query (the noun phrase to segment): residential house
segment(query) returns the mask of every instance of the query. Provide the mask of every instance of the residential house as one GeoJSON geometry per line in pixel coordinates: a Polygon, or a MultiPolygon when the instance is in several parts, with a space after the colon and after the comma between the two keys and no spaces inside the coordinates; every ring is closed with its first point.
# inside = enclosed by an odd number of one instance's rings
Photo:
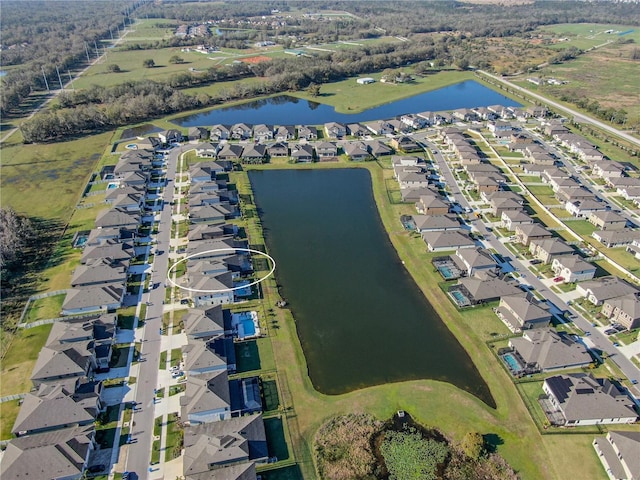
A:
{"type": "Polygon", "coordinates": [[[13,427],[11,432],[18,436],[31,435],[72,427],[90,425],[95,422],[98,414],[103,408],[99,394],[94,391],[92,395],[77,394],[61,385],[50,385],[42,384],[36,392],[29,392],[24,397],[13,427]]]}
{"type": "Polygon", "coordinates": [[[422,233],[422,239],[427,244],[429,252],[450,251],[467,248],[471,248],[475,247],[475,241],[467,235],[456,230],[454,231],[429,231],[422,233]]]}
{"type": "Polygon", "coordinates": [[[273,126],[264,124],[257,124],[259,125],[254,125],[253,130],[253,137],[256,141],[263,142],[271,141],[274,137],[274,133],[273,126]]]}
{"type": "Polygon", "coordinates": [[[429,124],[429,120],[421,116],[414,114],[405,114],[400,117],[400,121],[412,129],[421,129],[427,127],[429,124]]]}
{"type": "Polygon", "coordinates": [[[588,221],[603,231],[608,230],[623,230],[627,225],[627,219],[618,213],[608,210],[600,210],[589,213],[588,221]]]}
{"type": "Polygon", "coordinates": [[[205,140],[209,138],[209,130],[204,127],[190,127],[188,130],[188,139],[194,141],[201,140],[205,140]]]}
{"type": "Polygon", "coordinates": [[[199,274],[187,274],[181,279],[185,285],[192,289],[189,293],[197,308],[198,307],[210,306],[224,304],[230,304],[234,302],[234,293],[232,289],[235,287],[232,272],[228,272],[214,276],[199,274]]]}
{"type": "Polygon", "coordinates": [[[497,192],[501,187],[504,181],[502,175],[494,175],[472,174],[470,176],[474,184],[476,189],[479,193],[484,192],[497,192]]]}
{"type": "Polygon", "coordinates": [[[589,301],[595,305],[601,305],[606,301],[629,294],[634,294],[638,292],[638,288],[615,276],[606,276],[577,284],[576,291],[580,296],[584,297],[589,301]]]}
{"type": "MultiPolygon", "coordinates": [[[[218,144],[208,143],[201,143],[196,146],[195,151],[197,157],[206,158],[215,158],[218,150],[218,144]]],[[[192,165],[189,167],[193,167],[196,165],[192,165]]]]}
{"type": "Polygon", "coordinates": [[[525,115],[529,117],[541,118],[545,117],[548,113],[548,111],[546,107],[538,105],[534,105],[527,107],[525,110],[525,115]]]}
{"type": "Polygon", "coordinates": [[[343,145],[344,152],[351,160],[356,161],[365,160],[371,158],[371,154],[369,152],[365,143],[363,142],[345,142],[343,145]]]}
{"type": "Polygon", "coordinates": [[[608,161],[604,161],[596,162],[592,164],[592,174],[599,177],[604,178],[608,178],[621,177],[625,169],[624,165],[618,162],[606,160],[608,161]]]}
{"type": "Polygon", "coordinates": [[[595,265],[587,262],[577,255],[566,255],[562,256],[558,256],[554,258],[551,266],[556,276],[564,278],[563,282],[571,283],[584,281],[593,279],[597,269],[595,265]]]}
{"type": "Polygon", "coordinates": [[[425,188],[429,186],[429,181],[426,174],[422,173],[422,169],[419,167],[403,167],[402,171],[398,173],[397,178],[399,185],[401,189],[420,188],[425,188]]]}
{"type": "Polygon", "coordinates": [[[235,417],[221,422],[205,423],[191,426],[185,429],[184,440],[184,450],[183,473],[186,478],[198,478],[202,475],[212,478],[237,479],[256,479],[255,463],[266,463],[268,459],[268,453],[265,429],[262,414],[235,417]]]}
{"type": "Polygon", "coordinates": [[[337,159],[338,151],[338,147],[335,143],[329,142],[320,142],[315,145],[316,154],[320,162],[321,161],[332,161],[337,159]]]}
{"type": "Polygon", "coordinates": [[[394,151],[392,149],[381,141],[376,139],[372,140],[364,141],[370,154],[377,158],[381,156],[387,155],[391,155],[394,151]]]}
{"type": "Polygon", "coordinates": [[[215,224],[211,225],[207,224],[191,224],[189,227],[189,231],[187,235],[189,242],[200,240],[218,239],[224,237],[235,236],[238,232],[238,227],[231,224],[215,224]]]}
{"type": "Polygon", "coordinates": [[[593,198],[585,198],[578,200],[570,200],[565,203],[565,209],[574,216],[579,218],[583,217],[587,217],[596,212],[605,212],[609,206],[604,202],[599,201],[594,195],[593,198]]]}
{"type": "Polygon", "coordinates": [[[53,384],[65,381],[76,381],[80,377],[87,377],[96,369],[97,365],[92,343],[89,341],[82,342],[78,341],[76,342],[66,343],[54,342],[43,347],[39,354],[35,364],[30,378],[34,386],[38,388],[43,384],[53,384]]]}
{"type": "Polygon", "coordinates": [[[125,287],[123,283],[113,283],[105,285],[75,288],[69,289],[63,302],[61,315],[72,315],[97,312],[111,312],[121,307],[125,292],[125,287]]]}
{"type": "Polygon", "coordinates": [[[191,223],[223,223],[227,220],[238,216],[238,210],[236,206],[232,206],[225,202],[226,203],[212,204],[207,204],[190,208],[189,213],[189,219],[191,223]]]}
{"type": "Polygon", "coordinates": [[[235,143],[225,143],[218,153],[218,160],[228,161],[235,162],[239,161],[242,156],[242,145],[235,143]]]}
{"type": "Polygon", "coordinates": [[[505,296],[511,295],[522,294],[521,290],[512,282],[510,283],[505,281],[500,278],[486,274],[482,271],[474,276],[461,278],[455,288],[460,289],[469,300],[472,305],[495,301],[505,296]]]}
{"type": "Polygon", "coordinates": [[[235,352],[233,346],[233,342],[230,338],[225,339],[223,333],[210,339],[188,337],[188,343],[182,346],[182,353],[184,361],[184,371],[189,375],[207,375],[220,370],[231,371],[235,371],[235,352]]]}
{"type": "Polygon", "coordinates": [[[500,299],[500,304],[496,310],[496,314],[511,331],[515,333],[525,330],[539,328],[547,328],[552,319],[552,316],[546,303],[538,302],[534,299],[530,299],[521,292],[519,294],[503,296],[500,299]]]}
{"type": "Polygon", "coordinates": [[[115,227],[130,227],[137,228],[141,220],[140,215],[136,212],[131,212],[115,209],[105,210],[98,213],[96,217],[95,224],[96,228],[115,227]]]}
{"type": "Polygon", "coordinates": [[[460,271],[464,272],[465,276],[473,276],[482,271],[495,271],[497,268],[497,263],[489,251],[480,247],[475,248],[470,248],[458,249],[454,255],[450,255],[451,260],[453,261],[460,271]]]}
{"type": "Polygon", "coordinates": [[[511,198],[507,198],[495,197],[490,202],[491,212],[495,217],[502,218],[502,214],[509,211],[518,212],[522,212],[522,198],[518,201],[511,198]]]}
{"type": "Polygon", "coordinates": [[[228,140],[231,136],[231,129],[227,126],[221,124],[217,124],[212,126],[210,134],[210,138],[213,140],[228,140]]]}
{"type": "Polygon", "coordinates": [[[102,259],[108,259],[111,265],[121,265],[126,267],[135,256],[135,249],[132,242],[119,242],[112,239],[108,239],[97,245],[87,245],[83,251],[80,262],[83,265],[88,265],[102,259]]]}
{"type": "Polygon", "coordinates": [[[551,232],[541,225],[536,223],[526,224],[516,225],[515,234],[517,238],[520,243],[526,246],[530,245],[531,241],[549,238],[553,236],[551,232]]]}
{"type": "Polygon", "coordinates": [[[558,375],[546,378],[543,384],[543,390],[547,396],[550,403],[556,410],[550,420],[555,424],[567,426],[632,423],[637,420],[638,415],[633,408],[633,401],[606,378],[595,378],[591,374],[575,373],[576,374],[558,375]]]}
{"type": "Polygon", "coordinates": [[[422,233],[429,231],[441,231],[460,230],[461,226],[460,223],[455,215],[446,214],[444,215],[413,215],[412,218],[416,231],[422,233]]]}
{"type": "Polygon", "coordinates": [[[588,366],[593,360],[587,348],[583,343],[576,340],[572,336],[563,331],[559,332],[552,328],[538,328],[524,331],[521,337],[509,339],[509,345],[525,362],[527,371],[534,372],[546,372],[564,369],[588,366]]]}
{"type": "Polygon", "coordinates": [[[79,480],[85,477],[85,471],[93,451],[97,449],[94,425],[87,425],[34,435],[29,435],[13,439],[8,443],[0,465],[0,476],[4,479],[52,479],[79,480]]]}
{"type": "Polygon", "coordinates": [[[266,146],[261,144],[249,144],[244,147],[242,151],[241,158],[242,163],[256,164],[260,164],[264,162],[266,158],[266,146]]]}
{"type": "Polygon", "coordinates": [[[291,126],[278,126],[275,130],[274,135],[274,139],[278,142],[287,142],[296,138],[296,132],[295,127],[291,126]]]}
{"type": "Polygon", "coordinates": [[[521,211],[512,210],[502,212],[501,217],[501,226],[509,231],[514,231],[517,225],[533,224],[533,219],[527,214],[521,211]]]}
{"type": "Polygon", "coordinates": [[[408,203],[415,203],[419,201],[422,196],[439,196],[438,190],[435,186],[431,185],[426,186],[411,188],[401,188],[400,191],[403,202],[408,203]]]}
{"type": "Polygon", "coordinates": [[[284,158],[289,157],[289,149],[287,144],[283,142],[277,142],[267,147],[267,151],[268,157],[273,158],[284,158]]]}
{"type": "Polygon", "coordinates": [[[532,255],[547,264],[552,262],[555,257],[573,254],[575,251],[572,246],[568,245],[566,242],[559,238],[539,238],[531,241],[529,245],[529,250],[532,255]]]}
{"type": "Polygon", "coordinates": [[[216,176],[225,172],[226,168],[222,165],[216,162],[211,161],[209,162],[198,162],[191,165],[189,171],[190,180],[192,183],[209,182],[215,180],[216,176]]]}
{"type": "Polygon", "coordinates": [[[340,139],[344,137],[347,133],[345,125],[335,122],[329,122],[324,124],[324,131],[327,138],[336,139],[340,139]]]}
{"type": "Polygon", "coordinates": [[[457,109],[452,111],[452,115],[457,119],[466,122],[475,121],[479,119],[479,118],[476,112],[470,109],[464,108],[460,108],[462,109],[457,109]]]}
{"type": "Polygon", "coordinates": [[[640,229],[623,228],[625,229],[594,231],[591,236],[608,248],[625,247],[630,246],[635,242],[640,240],[640,229]]]}
{"type": "Polygon", "coordinates": [[[420,197],[420,200],[416,204],[416,208],[419,213],[425,215],[444,215],[449,213],[450,205],[441,199],[442,197],[434,195],[425,195],[420,197]]]}
{"type": "Polygon", "coordinates": [[[630,330],[640,327],[640,301],[636,292],[613,298],[604,301],[601,313],[613,323],[618,323],[626,328],[630,330]]]}
{"type": "Polygon", "coordinates": [[[399,136],[392,139],[390,143],[392,147],[399,151],[407,153],[414,152],[422,151],[422,149],[416,142],[412,137],[406,136],[399,136]]]}
{"type": "Polygon", "coordinates": [[[394,133],[394,128],[388,121],[380,120],[375,120],[377,121],[368,122],[363,125],[369,130],[369,131],[375,135],[379,135],[380,136],[394,133]]]}
{"type": "Polygon", "coordinates": [[[178,143],[183,141],[183,137],[182,133],[177,130],[173,129],[168,130],[164,131],[158,133],[158,137],[163,144],[171,144],[178,143]]]}
{"type": "Polygon", "coordinates": [[[610,480],[639,480],[640,478],[640,448],[640,432],[626,431],[609,431],[605,437],[595,437],[593,444],[595,450],[610,480]]]}
{"type": "Polygon", "coordinates": [[[109,259],[102,258],[100,259],[93,259],[84,264],[79,265],[73,272],[71,280],[71,285],[73,288],[104,285],[113,283],[120,284],[125,284],[127,277],[127,267],[120,264],[115,264],[109,259]]]}
{"type": "Polygon", "coordinates": [[[312,162],[314,154],[313,147],[309,144],[296,144],[291,147],[291,158],[296,162],[306,162],[304,163],[312,162]]]}
{"type": "Polygon", "coordinates": [[[231,127],[230,132],[230,138],[236,140],[245,140],[251,138],[253,130],[250,126],[244,123],[237,123],[231,127]]]}
{"type": "Polygon", "coordinates": [[[220,305],[216,305],[207,309],[189,309],[182,319],[184,324],[184,329],[188,339],[210,340],[219,336],[231,334],[231,312],[220,305]]]}
{"type": "Polygon", "coordinates": [[[313,126],[299,125],[295,128],[297,128],[298,139],[305,139],[309,141],[317,140],[318,138],[317,128],[313,126]]]}
{"type": "Polygon", "coordinates": [[[230,398],[228,376],[226,368],[202,376],[198,375],[187,377],[185,396],[180,398],[181,412],[181,420],[188,426],[227,420],[231,418],[230,398]]]}

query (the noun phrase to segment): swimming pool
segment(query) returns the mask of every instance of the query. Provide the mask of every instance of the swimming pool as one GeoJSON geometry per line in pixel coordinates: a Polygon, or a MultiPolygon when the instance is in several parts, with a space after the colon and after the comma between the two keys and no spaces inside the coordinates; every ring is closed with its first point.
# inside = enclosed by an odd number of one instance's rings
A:
{"type": "Polygon", "coordinates": [[[449,292],[449,293],[460,307],[467,306],[471,304],[468,298],[461,292],[457,290],[454,290],[449,292]]]}
{"type": "Polygon", "coordinates": [[[453,279],[455,276],[452,271],[448,266],[441,266],[437,268],[445,279],[453,279]]]}
{"type": "Polygon", "coordinates": [[[118,187],[119,186],[115,183],[109,183],[107,187],[107,189],[113,189],[118,187]]]}
{"type": "Polygon", "coordinates": [[[514,355],[510,353],[505,353],[502,357],[512,373],[517,373],[523,370],[522,366],[518,360],[514,355]]]}
{"type": "Polygon", "coordinates": [[[128,144],[124,147],[131,150],[136,150],[138,148],[136,144],[128,144]]]}

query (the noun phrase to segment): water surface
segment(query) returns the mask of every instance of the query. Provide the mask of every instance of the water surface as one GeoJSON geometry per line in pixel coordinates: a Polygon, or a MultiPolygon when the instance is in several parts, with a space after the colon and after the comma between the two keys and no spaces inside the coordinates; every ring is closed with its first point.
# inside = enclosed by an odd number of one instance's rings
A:
{"type": "MultiPolygon", "coordinates": [[[[237,123],[291,125],[317,125],[332,121],[346,123],[352,123],[392,118],[407,113],[417,113],[425,111],[441,111],[499,104],[506,106],[522,106],[513,100],[473,80],[469,80],[436,90],[392,102],[355,114],[347,114],[337,113],[333,107],[285,95],[256,100],[230,107],[215,109],[201,114],[186,116],[172,121],[181,127],[202,126],[211,126],[217,124],[233,125],[237,123]]],[[[368,88],[365,84],[361,88],[368,88]]]]}
{"type": "Polygon", "coordinates": [[[374,201],[369,171],[363,169],[250,171],[249,176],[259,210],[269,252],[277,262],[276,277],[294,315],[312,382],[317,390],[326,394],[339,394],[374,385],[416,379],[434,379],[448,382],[477,396],[491,406],[495,404],[488,388],[466,352],[446,327],[403,266],[383,227],[374,201]]]}

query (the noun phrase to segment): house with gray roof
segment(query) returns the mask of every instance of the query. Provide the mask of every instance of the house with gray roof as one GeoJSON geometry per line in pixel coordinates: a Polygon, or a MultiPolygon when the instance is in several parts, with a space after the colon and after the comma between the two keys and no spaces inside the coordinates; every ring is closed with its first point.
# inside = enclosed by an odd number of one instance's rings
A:
{"type": "Polygon", "coordinates": [[[312,162],[314,157],[314,151],[313,147],[309,144],[296,144],[291,147],[291,152],[290,157],[296,162],[306,162],[304,163],[312,162]]]}
{"type": "Polygon", "coordinates": [[[228,309],[223,309],[221,305],[217,305],[207,309],[189,309],[183,320],[185,327],[185,333],[189,339],[195,339],[208,340],[223,335],[228,335],[232,334],[231,313],[228,309]]]}
{"type": "Polygon", "coordinates": [[[284,158],[289,157],[289,148],[286,142],[277,142],[272,144],[267,147],[267,154],[269,158],[284,158]]]}
{"type": "Polygon", "coordinates": [[[532,240],[529,245],[529,252],[536,258],[542,260],[545,264],[550,263],[558,256],[569,255],[575,253],[575,250],[563,240],[559,238],[554,237],[552,238],[545,238],[532,240]]]}
{"type": "Polygon", "coordinates": [[[572,426],[633,423],[639,418],[633,407],[633,401],[606,378],[595,378],[591,374],[577,373],[576,374],[558,375],[546,378],[543,384],[543,389],[549,402],[556,409],[550,419],[555,425],[572,426]]]}
{"type": "Polygon", "coordinates": [[[188,130],[188,140],[205,140],[209,138],[209,130],[204,127],[190,127],[188,130]]]}
{"type": "Polygon", "coordinates": [[[466,248],[456,250],[455,254],[449,257],[455,264],[457,268],[468,276],[472,276],[481,271],[494,271],[498,268],[495,260],[492,256],[489,251],[480,247],[476,248],[466,248]]]}
{"type": "Polygon", "coordinates": [[[515,282],[507,282],[497,277],[489,275],[482,275],[486,272],[476,272],[476,276],[470,277],[463,277],[455,287],[459,288],[473,305],[478,304],[495,301],[504,296],[522,294],[521,290],[516,286],[515,282]]]}
{"type": "Polygon", "coordinates": [[[457,230],[450,231],[429,231],[422,233],[422,239],[427,245],[428,251],[432,252],[449,251],[453,251],[459,249],[471,248],[475,247],[475,241],[465,234],[457,230]]]}
{"type": "Polygon", "coordinates": [[[429,231],[443,231],[460,230],[461,226],[460,223],[455,215],[446,214],[444,215],[413,215],[412,218],[416,231],[423,233],[429,231]]]}
{"type": "Polygon", "coordinates": [[[375,140],[370,140],[364,141],[370,154],[377,158],[381,156],[390,155],[393,153],[393,149],[378,139],[373,139],[375,140]]]}
{"type": "Polygon", "coordinates": [[[225,143],[222,148],[218,151],[217,158],[223,161],[239,161],[242,155],[243,149],[242,145],[238,144],[229,143],[225,143]]]}
{"type": "Polygon", "coordinates": [[[266,463],[268,459],[268,452],[263,419],[261,414],[236,417],[220,422],[198,424],[185,429],[184,442],[185,454],[183,464],[183,472],[185,476],[202,473],[212,473],[230,465],[246,465],[260,463],[266,463]]]}
{"type": "Polygon", "coordinates": [[[84,248],[80,261],[82,265],[91,265],[100,260],[105,260],[109,261],[111,265],[117,265],[128,266],[131,260],[136,256],[134,246],[132,242],[120,242],[112,240],[107,240],[99,245],[89,245],[84,248]]]}
{"type": "Polygon", "coordinates": [[[42,347],[35,364],[30,378],[35,387],[37,388],[44,383],[49,384],[58,382],[67,379],[88,376],[96,367],[95,356],[90,342],[74,342],[70,344],[61,344],[42,347]]]}
{"type": "Polygon", "coordinates": [[[220,466],[214,470],[197,474],[189,474],[184,477],[185,480],[254,480],[259,477],[256,472],[256,468],[255,463],[251,462],[225,466],[220,466]]]}
{"type": "Polygon", "coordinates": [[[415,205],[418,213],[426,215],[444,215],[448,213],[450,207],[449,203],[445,202],[442,196],[437,194],[435,195],[427,195],[421,196],[419,200],[415,205]]]}
{"type": "Polygon", "coordinates": [[[230,138],[231,132],[229,127],[221,124],[217,124],[212,126],[210,134],[210,138],[217,140],[226,139],[230,138]]]}
{"type": "Polygon", "coordinates": [[[601,313],[613,323],[618,323],[626,328],[630,330],[640,327],[640,300],[637,293],[631,293],[604,301],[601,313]]]}
{"type": "Polygon", "coordinates": [[[295,128],[297,129],[297,134],[299,139],[314,140],[318,140],[318,134],[316,126],[299,125],[295,128]]]}
{"type": "MultiPolygon", "coordinates": [[[[195,152],[197,157],[204,158],[215,158],[217,154],[219,148],[219,144],[217,144],[206,142],[208,143],[200,143],[196,145],[195,152]]],[[[193,164],[190,169],[194,167],[197,168],[197,164],[193,164]]]]}
{"type": "Polygon", "coordinates": [[[127,278],[127,268],[119,264],[114,264],[108,259],[100,258],[102,259],[93,259],[84,264],[80,265],[74,270],[71,281],[71,286],[75,288],[87,286],[95,286],[113,283],[124,284],[127,278]]]}
{"type": "Polygon", "coordinates": [[[338,154],[338,147],[335,143],[331,142],[323,141],[325,142],[320,142],[315,145],[316,154],[319,160],[322,161],[335,160],[338,154]]]}
{"type": "Polygon", "coordinates": [[[296,132],[295,127],[287,125],[277,126],[274,130],[274,139],[278,142],[286,142],[292,140],[296,138],[296,132]]]}
{"type": "Polygon", "coordinates": [[[639,289],[626,281],[615,276],[606,276],[591,280],[579,283],[576,287],[576,292],[588,300],[595,305],[602,305],[605,301],[626,295],[638,293],[639,289]]]}
{"type": "Polygon", "coordinates": [[[399,137],[395,137],[391,140],[390,145],[398,151],[407,153],[412,152],[417,152],[422,150],[422,149],[411,136],[399,136],[399,137]]]}
{"type": "Polygon", "coordinates": [[[356,161],[365,160],[371,157],[371,156],[365,143],[363,142],[345,142],[343,145],[344,152],[350,159],[356,161]]]}
{"type": "Polygon", "coordinates": [[[72,315],[97,312],[106,312],[113,311],[120,307],[125,294],[125,287],[124,283],[111,283],[106,285],[94,286],[86,286],[69,289],[63,302],[61,315],[72,315]]]}
{"type": "Polygon", "coordinates": [[[514,231],[517,225],[533,224],[533,220],[530,216],[522,211],[514,210],[510,210],[501,212],[501,226],[509,231],[514,231]]]}
{"type": "Polygon", "coordinates": [[[227,202],[221,202],[217,204],[207,204],[190,208],[189,213],[189,219],[191,223],[223,223],[227,220],[237,216],[237,208],[231,205],[227,202]]]}
{"type": "Polygon", "coordinates": [[[328,122],[324,124],[324,131],[327,137],[327,138],[338,139],[343,137],[347,135],[346,126],[340,123],[334,122],[328,122]]]}
{"type": "Polygon", "coordinates": [[[201,223],[199,224],[190,224],[189,228],[189,232],[187,236],[189,242],[201,240],[205,240],[218,239],[224,237],[232,237],[238,233],[238,227],[231,224],[207,224],[201,223]]]}
{"type": "Polygon", "coordinates": [[[274,131],[273,126],[264,124],[258,124],[253,126],[253,138],[258,141],[263,142],[269,141],[273,140],[274,136],[274,131]]]}
{"type": "Polygon", "coordinates": [[[592,237],[608,248],[625,247],[631,245],[635,242],[640,241],[640,229],[623,228],[625,229],[613,230],[597,230],[592,233],[592,237]]]}
{"type": "Polygon", "coordinates": [[[401,189],[415,188],[426,187],[430,184],[425,173],[418,172],[409,170],[408,172],[405,167],[402,172],[398,173],[398,181],[401,189]]]}
{"type": "Polygon", "coordinates": [[[593,442],[593,446],[610,480],[640,480],[640,450],[640,432],[626,431],[609,431],[605,437],[596,437],[593,442]]]}
{"type": "Polygon", "coordinates": [[[592,211],[588,216],[588,221],[594,225],[600,230],[620,230],[626,228],[628,221],[624,216],[616,212],[609,210],[592,211]]]}
{"type": "Polygon", "coordinates": [[[593,279],[597,269],[595,265],[587,262],[577,255],[563,255],[561,256],[557,256],[553,259],[551,267],[555,275],[564,278],[563,282],[568,282],[566,283],[585,281],[593,279]]]}
{"type": "Polygon", "coordinates": [[[90,455],[97,447],[94,437],[96,432],[93,424],[34,435],[30,435],[13,439],[8,444],[0,463],[0,476],[4,479],[22,479],[43,480],[53,479],[78,480],[83,477],[84,471],[88,464],[90,455]]]}
{"type": "Polygon", "coordinates": [[[513,295],[501,296],[500,303],[496,310],[496,314],[511,331],[515,333],[525,330],[537,328],[546,328],[551,321],[552,316],[546,303],[538,302],[533,299],[530,300],[526,294],[520,293],[513,295]]]}
{"type": "Polygon", "coordinates": [[[346,127],[348,135],[356,137],[363,137],[368,135],[371,133],[367,128],[362,125],[358,123],[354,123],[352,124],[347,124],[346,127]]]}
{"type": "Polygon", "coordinates": [[[526,246],[530,245],[531,241],[549,238],[552,238],[552,233],[544,227],[536,223],[526,224],[517,225],[515,229],[515,234],[517,238],[520,243],[526,246]]]}
{"type": "Polygon", "coordinates": [[[237,123],[230,127],[230,138],[237,140],[243,140],[251,138],[253,131],[252,127],[244,123],[237,123]]]}
{"type": "Polygon", "coordinates": [[[540,328],[523,331],[523,336],[509,339],[509,345],[524,361],[528,370],[534,372],[545,372],[563,369],[580,367],[589,365],[593,360],[584,344],[575,340],[565,332],[558,332],[551,328],[540,328]]]}
{"type": "Polygon", "coordinates": [[[211,276],[197,273],[192,274],[188,272],[181,280],[182,284],[193,290],[188,293],[194,301],[196,307],[201,307],[225,304],[229,304],[234,302],[234,293],[232,288],[234,288],[233,275],[230,271],[215,276],[211,276]]]}
{"type": "Polygon", "coordinates": [[[595,212],[607,210],[608,205],[604,202],[599,201],[594,195],[593,198],[582,198],[575,200],[570,200],[565,203],[565,209],[574,216],[579,218],[588,216],[595,212]]]}
{"type": "Polygon", "coordinates": [[[222,338],[222,334],[211,339],[207,339],[194,337],[189,338],[188,343],[182,347],[182,351],[184,362],[184,371],[190,375],[198,375],[207,374],[221,370],[230,370],[232,366],[228,364],[226,357],[226,347],[224,342],[216,340],[222,338]]]}
{"type": "Polygon", "coordinates": [[[522,212],[522,205],[521,201],[518,201],[511,198],[499,198],[492,198],[490,202],[491,211],[493,215],[500,218],[503,212],[512,211],[518,212],[522,212]]]}
{"type": "Polygon", "coordinates": [[[403,202],[408,203],[415,203],[419,201],[422,196],[437,196],[439,195],[438,191],[436,187],[432,185],[428,185],[426,186],[406,188],[401,188],[400,191],[403,202]]]}
{"type": "Polygon", "coordinates": [[[140,223],[141,218],[139,214],[135,212],[131,212],[115,209],[100,211],[96,217],[95,225],[97,228],[114,227],[137,227],[140,223]]]}
{"type": "Polygon", "coordinates": [[[189,426],[227,420],[231,418],[230,398],[228,376],[226,368],[203,375],[187,376],[185,395],[180,398],[181,412],[181,418],[184,423],[189,426]]]}
{"type": "Polygon", "coordinates": [[[264,162],[266,158],[266,146],[262,144],[249,144],[244,147],[242,151],[241,158],[242,163],[248,163],[259,164],[264,162]]]}
{"type": "Polygon", "coordinates": [[[88,396],[84,395],[74,395],[74,391],[69,391],[61,385],[48,385],[42,384],[37,392],[29,392],[25,396],[11,432],[19,436],[37,434],[71,427],[89,425],[95,422],[97,416],[103,407],[99,395],[88,396]]]}
{"type": "Polygon", "coordinates": [[[209,239],[195,240],[189,242],[186,252],[187,256],[198,254],[197,259],[223,258],[236,253],[238,249],[246,249],[247,245],[246,241],[235,240],[233,237],[227,236],[225,237],[209,239]]]}

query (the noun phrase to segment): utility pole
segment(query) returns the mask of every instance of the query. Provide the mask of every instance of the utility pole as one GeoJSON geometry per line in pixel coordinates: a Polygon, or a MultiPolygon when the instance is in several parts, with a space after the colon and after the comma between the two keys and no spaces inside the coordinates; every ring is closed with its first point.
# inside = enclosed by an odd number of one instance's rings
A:
{"type": "Polygon", "coordinates": [[[87,60],[89,64],[90,62],[90,58],[87,44],[88,43],[84,42],[85,49],[87,57],[87,60]]]}
{"type": "Polygon", "coordinates": [[[46,76],[45,72],[44,67],[41,67],[45,84],[48,92],[50,92],[50,90],[46,76]]]}
{"type": "Polygon", "coordinates": [[[68,69],[68,74],[70,81],[69,83],[73,91],[74,90],[76,89],[73,86],[73,79],[71,75],[69,70],[68,69]]]}
{"type": "Polygon", "coordinates": [[[111,40],[114,40],[112,29],[110,26],[109,28],[111,40]]]}
{"type": "Polygon", "coordinates": [[[99,57],[99,52],[97,44],[97,43],[94,39],[94,44],[96,55],[96,59],[100,58],[99,57]]]}
{"type": "Polygon", "coordinates": [[[60,85],[60,89],[63,90],[63,85],[60,74],[59,70],[56,64],[56,70],[60,85]]]}

